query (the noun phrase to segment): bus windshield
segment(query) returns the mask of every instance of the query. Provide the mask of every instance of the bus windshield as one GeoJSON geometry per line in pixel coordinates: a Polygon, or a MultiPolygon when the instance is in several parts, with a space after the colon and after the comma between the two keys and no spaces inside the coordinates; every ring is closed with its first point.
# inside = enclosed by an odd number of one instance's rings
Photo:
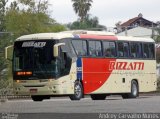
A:
{"type": "Polygon", "coordinates": [[[38,78],[39,79],[53,78],[57,75],[55,74],[58,73],[56,69],[56,60],[53,56],[53,46],[55,43],[55,41],[51,41],[47,40],[48,41],[21,41],[15,42],[14,48],[13,65],[13,71],[14,79],[30,79],[34,78],[34,79],[38,78]],[[27,76],[27,73],[25,75],[25,72],[29,72],[27,76]]]}

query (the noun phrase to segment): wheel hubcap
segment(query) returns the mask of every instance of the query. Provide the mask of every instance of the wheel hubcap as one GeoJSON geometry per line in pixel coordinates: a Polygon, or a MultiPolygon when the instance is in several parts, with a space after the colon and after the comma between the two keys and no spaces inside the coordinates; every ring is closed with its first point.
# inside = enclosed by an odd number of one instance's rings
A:
{"type": "Polygon", "coordinates": [[[136,96],[138,91],[137,92],[137,88],[136,84],[133,84],[132,91],[133,91],[133,95],[136,96]]]}
{"type": "Polygon", "coordinates": [[[81,93],[81,89],[80,85],[76,84],[78,85],[75,85],[75,95],[78,97],[80,97],[81,93]]]}

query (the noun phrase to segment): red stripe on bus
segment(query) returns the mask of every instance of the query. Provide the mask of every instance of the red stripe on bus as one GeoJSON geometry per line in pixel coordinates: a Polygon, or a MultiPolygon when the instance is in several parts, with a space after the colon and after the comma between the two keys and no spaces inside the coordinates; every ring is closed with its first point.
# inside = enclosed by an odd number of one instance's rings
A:
{"type": "Polygon", "coordinates": [[[81,34],[80,37],[81,38],[96,39],[109,40],[117,40],[119,39],[115,36],[104,36],[98,35],[100,36],[96,35],[91,35],[81,34]]]}
{"type": "Polygon", "coordinates": [[[107,81],[113,70],[109,69],[109,63],[112,61],[116,61],[116,59],[108,59],[92,58],[83,58],[83,73],[82,71],[83,75],[83,82],[84,90],[84,94],[87,94],[92,93],[92,92],[97,90],[98,89],[107,81]]]}

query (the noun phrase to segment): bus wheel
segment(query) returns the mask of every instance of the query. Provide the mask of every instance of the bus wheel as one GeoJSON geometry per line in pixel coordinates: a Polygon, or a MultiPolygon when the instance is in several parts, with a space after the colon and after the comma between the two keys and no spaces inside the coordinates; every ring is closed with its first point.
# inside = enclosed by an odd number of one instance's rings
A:
{"type": "Polygon", "coordinates": [[[128,95],[129,98],[134,98],[138,97],[139,93],[138,85],[136,81],[134,79],[131,83],[131,93],[129,94],[128,95]]]}
{"type": "Polygon", "coordinates": [[[139,93],[139,90],[137,82],[134,80],[131,82],[131,93],[127,94],[122,94],[122,97],[125,99],[131,98],[135,98],[138,97],[139,93]]]}
{"type": "Polygon", "coordinates": [[[122,98],[124,99],[128,99],[128,97],[129,99],[128,94],[122,94],[122,98]]]}
{"type": "Polygon", "coordinates": [[[69,96],[71,100],[80,100],[83,96],[83,88],[81,82],[77,81],[76,80],[74,87],[74,94],[69,96]]]}
{"type": "Polygon", "coordinates": [[[32,100],[35,101],[43,101],[44,97],[43,99],[43,96],[31,96],[32,100]]]}
{"type": "Polygon", "coordinates": [[[105,100],[106,96],[105,94],[92,94],[91,97],[92,100],[105,100]]]}

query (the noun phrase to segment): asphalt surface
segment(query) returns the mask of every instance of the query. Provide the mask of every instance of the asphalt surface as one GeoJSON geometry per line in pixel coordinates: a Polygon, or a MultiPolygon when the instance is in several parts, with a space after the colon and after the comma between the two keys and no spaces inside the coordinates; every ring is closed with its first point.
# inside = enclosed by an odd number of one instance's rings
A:
{"type": "MultiPolygon", "coordinates": [[[[33,119],[31,118],[38,119],[73,119],[71,118],[78,119],[84,119],[93,118],[91,119],[97,118],[95,119],[104,118],[114,118],[114,115],[109,115],[111,116],[107,115],[112,113],[116,114],[127,113],[160,113],[160,96],[150,95],[149,96],[145,95],[141,95],[141,96],[135,99],[123,99],[119,96],[110,96],[105,99],[107,100],[92,101],[89,97],[82,99],[79,101],[72,101],[67,97],[65,97],[53,98],[49,100],[45,100],[42,102],[33,102],[33,101],[29,99],[9,100],[7,102],[3,103],[0,104],[0,114],[1,112],[0,119],[6,119],[33,119]]],[[[160,118],[160,115],[154,115],[155,117],[160,118]]]]}

